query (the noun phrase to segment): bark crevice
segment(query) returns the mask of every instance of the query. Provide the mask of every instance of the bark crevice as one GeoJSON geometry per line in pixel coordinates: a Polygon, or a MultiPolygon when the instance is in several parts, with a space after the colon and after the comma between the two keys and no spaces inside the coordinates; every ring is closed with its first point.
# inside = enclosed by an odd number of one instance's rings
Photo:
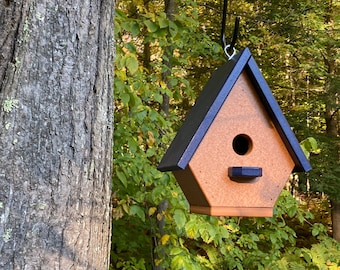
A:
{"type": "MultiPolygon", "coordinates": [[[[8,122],[7,128],[0,127],[0,204],[0,216],[8,217],[0,220],[0,235],[8,234],[7,238],[0,237],[0,269],[69,269],[73,268],[90,269],[108,269],[110,248],[110,207],[112,156],[112,116],[113,112],[112,89],[112,48],[105,46],[111,41],[113,22],[113,2],[109,0],[99,1],[75,1],[60,4],[58,0],[42,1],[15,1],[9,7],[17,20],[12,26],[0,17],[0,22],[13,27],[6,34],[0,33],[0,44],[5,44],[0,49],[0,105],[7,96],[17,98],[17,104],[12,111],[7,113],[0,109],[1,126],[8,122]]],[[[0,16],[4,13],[0,3],[0,16]]]]}

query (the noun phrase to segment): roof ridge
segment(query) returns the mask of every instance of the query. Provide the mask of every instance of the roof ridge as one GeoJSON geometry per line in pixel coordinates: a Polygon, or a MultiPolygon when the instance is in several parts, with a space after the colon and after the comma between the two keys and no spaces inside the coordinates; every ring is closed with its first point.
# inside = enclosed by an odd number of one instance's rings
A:
{"type": "Polygon", "coordinates": [[[255,85],[256,92],[272,120],[295,163],[294,171],[309,171],[311,167],[286,119],[283,114],[270,89],[248,48],[245,48],[230,61],[215,70],[211,77],[203,89],[195,104],[189,113],[182,126],[179,130],[167,151],[163,157],[158,167],[160,171],[184,170],[194,154],[196,150],[230,92],[234,86],[241,73],[245,70],[255,85]]]}

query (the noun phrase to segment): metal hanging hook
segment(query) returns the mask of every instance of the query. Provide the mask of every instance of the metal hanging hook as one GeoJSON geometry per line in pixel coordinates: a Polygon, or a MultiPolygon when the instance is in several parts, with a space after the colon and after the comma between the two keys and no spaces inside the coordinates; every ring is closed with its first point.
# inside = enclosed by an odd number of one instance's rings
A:
{"type": "Polygon", "coordinates": [[[227,44],[226,42],[225,31],[226,25],[227,9],[228,1],[226,0],[224,0],[223,11],[222,18],[221,37],[221,41],[222,47],[228,59],[229,60],[233,58],[233,57],[236,53],[236,51],[234,47],[238,36],[239,28],[240,17],[237,16],[235,19],[235,23],[234,28],[232,40],[230,44],[227,44]]]}

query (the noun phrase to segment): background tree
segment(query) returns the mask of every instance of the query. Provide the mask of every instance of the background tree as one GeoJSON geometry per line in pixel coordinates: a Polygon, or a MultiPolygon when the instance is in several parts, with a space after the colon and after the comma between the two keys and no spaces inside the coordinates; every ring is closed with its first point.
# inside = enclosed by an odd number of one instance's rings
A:
{"type": "Polygon", "coordinates": [[[112,53],[113,1],[71,1],[63,2],[51,0],[33,1],[1,1],[0,6],[0,184],[0,269],[107,269],[109,262],[108,257],[110,246],[110,211],[112,142],[112,53]]]}

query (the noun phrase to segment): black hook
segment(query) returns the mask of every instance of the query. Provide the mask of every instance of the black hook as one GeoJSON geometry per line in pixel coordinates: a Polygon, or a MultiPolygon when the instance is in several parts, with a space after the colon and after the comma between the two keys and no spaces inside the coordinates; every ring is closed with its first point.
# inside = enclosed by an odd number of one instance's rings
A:
{"type": "Polygon", "coordinates": [[[226,0],[224,0],[223,12],[222,17],[221,37],[221,44],[224,51],[230,60],[233,57],[234,53],[234,48],[238,36],[239,28],[240,17],[238,15],[235,19],[235,22],[232,40],[230,44],[227,44],[226,42],[225,31],[226,25],[227,9],[228,1],[226,0]],[[230,56],[228,52],[232,51],[232,55],[230,56]]]}

